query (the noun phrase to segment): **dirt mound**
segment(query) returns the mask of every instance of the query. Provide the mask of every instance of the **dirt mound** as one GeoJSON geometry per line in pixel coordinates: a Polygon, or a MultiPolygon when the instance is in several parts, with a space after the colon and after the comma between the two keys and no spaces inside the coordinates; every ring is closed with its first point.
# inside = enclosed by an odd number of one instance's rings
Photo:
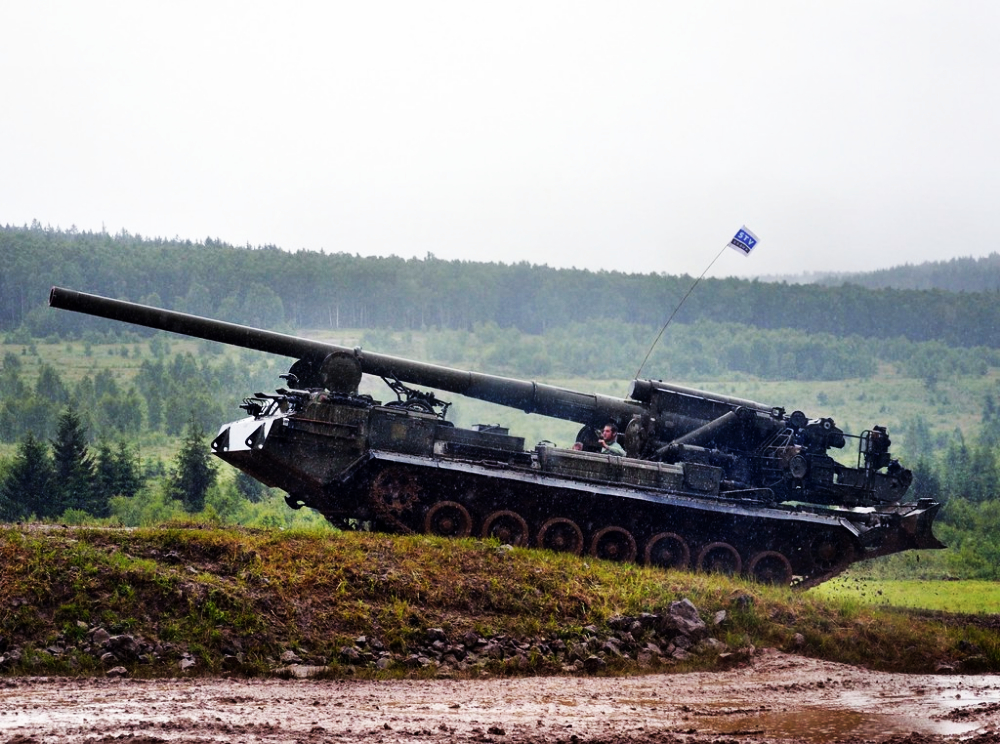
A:
{"type": "Polygon", "coordinates": [[[705,574],[664,571],[537,550],[515,549],[490,540],[397,537],[368,533],[313,533],[177,527],[144,530],[78,529],[19,530],[9,526],[0,536],[0,674],[144,677],[225,673],[244,676],[300,675],[320,666],[326,676],[401,677],[641,673],[719,669],[741,664],[758,648],[767,647],[890,671],[980,673],[1000,670],[997,630],[923,618],[914,613],[824,601],[811,595],[705,574]]]}

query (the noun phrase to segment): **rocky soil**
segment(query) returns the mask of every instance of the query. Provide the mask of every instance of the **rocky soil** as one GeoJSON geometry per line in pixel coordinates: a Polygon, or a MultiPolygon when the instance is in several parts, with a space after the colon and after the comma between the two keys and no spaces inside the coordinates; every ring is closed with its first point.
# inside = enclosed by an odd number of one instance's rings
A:
{"type": "Polygon", "coordinates": [[[317,744],[321,742],[433,742],[564,743],[687,742],[694,744],[776,744],[780,742],[884,742],[926,744],[958,740],[979,744],[1000,742],[1000,676],[885,674],[766,650],[757,652],[741,666],[724,672],[619,677],[554,677],[375,681],[353,680],[115,679],[19,678],[0,681],[0,742],[15,744],[127,742],[131,744],[241,742],[317,744]]]}
{"type": "MultiPolygon", "coordinates": [[[[753,646],[732,650],[712,634],[726,623],[727,611],[718,611],[707,624],[689,599],[672,602],[666,612],[612,617],[603,631],[592,625],[584,627],[581,639],[567,642],[558,638],[515,639],[504,635],[485,637],[471,630],[459,638],[449,638],[442,628],[426,628],[423,641],[401,651],[391,652],[376,636],[360,635],[329,658],[302,648],[288,648],[270,660],[270,672],[285,676],[309,676],[324,671],[328,676],[398,669],[444,677],[478,675],[491,672],[529,673],[533,672],[594,674],[608,669],[654,671],[688,660],[694,655],[712,655],[724,663],[736,663],[754,653],[753,646]]],[[[112,677],[131,677],[130,668],[148,676],[202,671],[195,656],[181,643],[168,643],[131,634],[111,634],[105,627],[81,624],[79,637],[75,642],[63,634],[48,646],[27,651],[0,638],[0,672],[39,669],[61,660],[80,667],[84,658],[112,677]]],[[[217,667],[235,673],[245,671],[246,656],[238,639],[231,641],[217,667]]]]}

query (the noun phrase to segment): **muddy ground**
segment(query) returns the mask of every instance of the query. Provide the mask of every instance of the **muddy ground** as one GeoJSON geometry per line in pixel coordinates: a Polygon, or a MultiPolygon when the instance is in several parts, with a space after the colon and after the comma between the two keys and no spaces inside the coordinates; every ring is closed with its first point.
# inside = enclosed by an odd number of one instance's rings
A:
{"type": "Polygon", "coordinates": [[[25,744],[48,742],[127,742],[131,744],[235,742],[296,743],[343,742],[573,742],[715,742],[909,742],[913,744],[946,741],[1000,742],[1000,676],[964,676],[884,674],[765,650],[744,667],[726,672],[611,678],[552,677],[511,679],[382,681],[179,679],[162,680],[25,678],[0,680],[0,743],[25,744]]]}

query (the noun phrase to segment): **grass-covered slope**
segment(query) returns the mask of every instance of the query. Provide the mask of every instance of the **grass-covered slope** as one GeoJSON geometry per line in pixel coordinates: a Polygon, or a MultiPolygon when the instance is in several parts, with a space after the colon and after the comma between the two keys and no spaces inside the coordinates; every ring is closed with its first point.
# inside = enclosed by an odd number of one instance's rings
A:
{"type": "Polygon", "coordinates": [[[0,532],[0,674],[104,674],[110,669],[143,676],[232,671],[243,674],[271,674],[294,662],[327,667],[327,674],[399,675],[612,672],[707,668],[738,661],[756,648],[776,647],[826,659],[896,671],[932,671],[944,662],[964,671],[1000,670],[1000,633],[986,623],[955,622],[899,610],[879,610],[853,600],[824,601],[811,594],[756,586],[719,577],[654,570],[498,545],[494,542],[349,533],[254,531],[179,527],[135,530],[7,527],[0,532]],[[678,654],[671,639],[678,634],[664,619],[672,604],[683,598],[693,603],[708,627],[693,639],[715,638],[678,654]]]}

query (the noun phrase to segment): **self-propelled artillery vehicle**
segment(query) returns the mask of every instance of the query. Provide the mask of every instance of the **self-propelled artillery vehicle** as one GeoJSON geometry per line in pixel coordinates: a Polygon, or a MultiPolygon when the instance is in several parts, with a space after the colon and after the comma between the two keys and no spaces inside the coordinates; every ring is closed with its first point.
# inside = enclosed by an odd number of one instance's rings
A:
{"type": "Polygon", "coordinates": [[[245,418],[223,425],[210,446],[217,456],[267,485],[285,490],[291,508],[311,507],[344,529],[365,528],[389,532],[494,537],[506,543],[660,566],[746,574],[761,581],[808,588],[838,574],[855,561],[906,550],[944,547],[931,532],[940,504],[929,499],[904,500],[913,476],[890,455],[888,431],[880,425],[849,437],[829,418],[810,418],[802,412],[654,380],[634,379],[626,399],[575,391],[529,381],[453,369],[53,287],[50,306],[294,358],[283,387],[272,394],[258,393],[244,400],[245,418]],[[526,449],[524,439],[496,426],[457,427],[446,419],[448,405],[432,391],[443,391],[581,424],[576,444],[565,448],[544,442],[526,449]],[[382,377],[396,398],[384,403],[358,391],[363,374],[382,377]],[[625,455],[603,452],[596,431],[611,423],[618,428],[625,455]],[[843,448],[852,441],[848,466],[832,458],[828,451],[843,448]]]}

